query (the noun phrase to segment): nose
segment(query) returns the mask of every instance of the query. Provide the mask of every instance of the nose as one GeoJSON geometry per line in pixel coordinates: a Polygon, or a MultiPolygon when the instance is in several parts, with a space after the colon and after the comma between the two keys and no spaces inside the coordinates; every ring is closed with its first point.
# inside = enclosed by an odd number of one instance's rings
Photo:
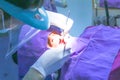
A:
{"type": "Polygon", "coordinates": [[[60,39],[60,43],[66,44],[65,43],[64,39],[60,39]]]}

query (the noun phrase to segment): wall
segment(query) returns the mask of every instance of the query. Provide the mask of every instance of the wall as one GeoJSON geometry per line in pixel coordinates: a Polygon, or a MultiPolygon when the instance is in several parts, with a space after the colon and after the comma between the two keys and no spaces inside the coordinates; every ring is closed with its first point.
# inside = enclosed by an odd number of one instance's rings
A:
{"type": "Polygon", "coordinates": [[[69,9],[70,11],[70,19],[71,17],[74,21],[74,23],[72,29],[70,30],[70,34],[73,36],[79,36],[83,31],[86,27],[92,25],[92,0],[67,0],[68,7],[66,8],[57,7],[58,12],[63,14],[67,16],[67,13],[69,9]]]}
{"type": "Polygon", "coordinates": [[[11,58],[12,57],[5,58],[6,53],[7,53],[9,41],[8,34],[9,33],[3,34],[0,33],[0,80],[18,80],[18,66],[15,64],[11,58]]]}

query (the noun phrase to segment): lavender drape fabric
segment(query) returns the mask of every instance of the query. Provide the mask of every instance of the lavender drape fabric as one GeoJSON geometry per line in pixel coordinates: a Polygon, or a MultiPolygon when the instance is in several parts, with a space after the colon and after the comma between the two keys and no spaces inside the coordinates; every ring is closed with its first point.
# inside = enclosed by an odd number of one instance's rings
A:
{"type": "Polygon", "coordinates": [[[109,76],[109,80],[119,80],[120,78],[120,51],[119,51],[117,56],[116,57],[112,66],[112,68],[109,76]]]}
{"type": "MultiPolygon", "coordinates": [[[[120,0],[107,0],[108,6],[110,8],[120,8],[120,0]]],[[[99,3],[100,7],[104,7],[104,0],[100,0],[100,5],[99,3]]]]}
{"type": "MultiPolygon", "coordinates": [[[[89,43],[87,45],[82,51],[77,54],[79,55],[71,56],[71,57],[68,62],[64,65],[62,69],[61,74],[60,80],[108,80],[109,75],[111,71],[113,62],[120,48],[120,29],[115,29],[108,26],[100,25],[98,26],[90,27],[86,29],[80,37],[84,38],[89,39],[89,43]]],[[[78,45],[79,47],[79,42],[78,45]]],[[[116,80],[115,78],[114,80],[116,80]]]]}
{"type": "MultiPolygon", "coordinates": [[[[44,52],[45,51],[48,49],[47,46],[47,36],[48,36],[50,32],[48,31],[41,31],[33,37],[22,46],[18,51],[18,61],[19,75],[20,78],[24,78],[23,77],[29,69],[32,64],[33,66],[33,62],[34,64],[36,60],[37,62],[37,60],[44,52]]],[[[31,27],[28,25],[24,25],[21,30],[20,39],[21,41],[23,39],[25,35],[29,30],[31,27]]]]}

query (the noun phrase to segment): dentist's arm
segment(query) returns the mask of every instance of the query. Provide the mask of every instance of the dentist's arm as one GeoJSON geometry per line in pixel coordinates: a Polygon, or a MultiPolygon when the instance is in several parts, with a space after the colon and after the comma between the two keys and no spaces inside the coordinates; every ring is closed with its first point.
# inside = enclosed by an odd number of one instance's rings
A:
{"type": "Polygon", "coordinates": [[[40,72],[33,68],[30,68],[29,70],[23,79],[24,80],[44,80],[44,77],[40,72]]]}
{"type": "Polygon", "coordinates": [[[64,53],[63,54],[64,46],[62,45],[57,48],[50,49],[45,52],[31,67],[25,76],[23,80],[42,80],[48,75],[56,71],[62,67],[63,65],[67,60],[70,54],[70,47],[67,47],[66,45],[66,49],[64,53]]]}
{"type": "Polygon", "coordinates": [[[46,9],[47,15],[48,13],[48,18],[50,22],[51,25],[55,25],[55,26],[59,27],[59,28],[64,30],[64,32],[68,32],[71,28],[73,24],[73,20],[71,18],[67,18],[69,17],[62,14],[54,12],[48,11],[46,9]]]}

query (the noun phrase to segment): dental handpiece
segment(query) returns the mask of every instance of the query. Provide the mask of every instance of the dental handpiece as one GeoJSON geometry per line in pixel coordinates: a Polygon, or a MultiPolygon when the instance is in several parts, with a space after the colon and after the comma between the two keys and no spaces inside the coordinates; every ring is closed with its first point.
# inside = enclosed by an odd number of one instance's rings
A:
{"type": "MultiPolygon", "coordinates": [[[[66,22],[66,26],[70,15],[70,10],[68,10],[68,11],[66,22]]],[[[66,44],[65,42],[63,53],[64,56],[65,54],[66,44]]],[[[64,30],[63,31],[63,38],[65,37],[65,33],[66,34],[64,30]]]]}

